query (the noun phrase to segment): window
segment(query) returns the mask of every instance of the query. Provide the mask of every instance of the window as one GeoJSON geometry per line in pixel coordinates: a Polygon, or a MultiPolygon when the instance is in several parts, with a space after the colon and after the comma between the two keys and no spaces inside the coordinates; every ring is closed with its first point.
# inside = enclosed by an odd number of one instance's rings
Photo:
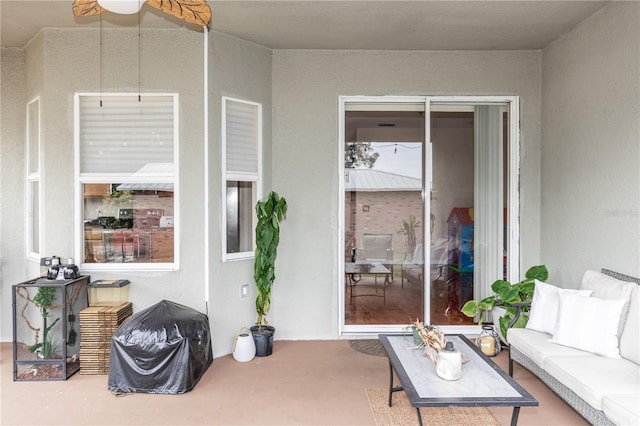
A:
{"type": "Polygon", "coordinates": [[[41,209],[41,202],[40,183],[41,177],[40,154],[40,101],[37,97],[27,105],[27,185],[27,224],[26,229],[27,233],[26,237],[27,241],[27,256],[32,259],[39,259],[40,255],[41,221],[40,215],[41,209]]]}
{"type": "Polygon", "coordinates": [[[82,230],[76,251],[84,269],[116,270],[125,269],[176,269],[178,265],[178,168],[178,96],[174,94],[143,94],[139,99],[137,94],[75,94],[76,150],[76,174],[79,192],[77,208],[78,228],[82,230]]]}
{"type": "Polygon", "coordinates": [[[246,258],[253,256],[254,242],[255,215],[253,207],[260,196],[261,186],[262,105],[256,103],[223,97],[222,102],[222,139],[223,177],[223,212],[223,251],[225,260],[246,258]]]}

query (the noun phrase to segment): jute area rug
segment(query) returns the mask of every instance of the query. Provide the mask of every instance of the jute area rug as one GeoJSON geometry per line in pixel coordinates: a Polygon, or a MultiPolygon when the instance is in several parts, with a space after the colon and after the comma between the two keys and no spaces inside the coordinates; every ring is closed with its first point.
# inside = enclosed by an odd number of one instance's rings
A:
{"type": "MultiPolygon", "coordinates": [[[[417,411],[410,403],[404,392],[394,392],[392,408],[388,406],[388,389],[376,388],[370,388],[366,390],[376,426],[399,425],[397,426],[418,425],[417,411]]],[[[420,409],[424,425],[468,426],[475,426],[500,425],[485,407],[429,407],[420,409]]]]}

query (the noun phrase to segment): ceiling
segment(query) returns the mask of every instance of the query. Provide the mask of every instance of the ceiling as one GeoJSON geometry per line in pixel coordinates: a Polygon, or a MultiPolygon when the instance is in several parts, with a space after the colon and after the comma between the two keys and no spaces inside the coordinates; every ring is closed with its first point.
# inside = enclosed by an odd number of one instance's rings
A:
{"type": "MultiPolygon", "coordinates": [[[[536,50],[542,48],[606,5],[609,1],[551,0],[525,1],[520,0],[482,1],[451,0],[445,1],[406,1],[402,0],[374,1],[361,0],[353,1],[321,0],[310,1],[240,0],[209,0],[213,15],[210,29],[219,31],[275,49],[370,49],[393,50],[536,50]]],[[[71,10],[72,0],[0,0],[0,44],[4,47],[22,47],[44,27],[99,28],[100,17],[74,17],[71,10]]],[[[199,28],[162,13],[149,5],[143,7],[141,14],[142,28],[161,27],[173,28],[186,27],[195,30],[199,28]]],[[[107,13],[103,15],[103,27],[137,26],[137,16],[107,13]]]]}

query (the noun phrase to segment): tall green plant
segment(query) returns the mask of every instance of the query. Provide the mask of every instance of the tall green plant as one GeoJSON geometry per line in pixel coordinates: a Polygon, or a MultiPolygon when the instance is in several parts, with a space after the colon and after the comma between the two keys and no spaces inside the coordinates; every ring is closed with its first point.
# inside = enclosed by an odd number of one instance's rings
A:
{"type": "Polygon", "coordinates": [[[33,353],[40,349],[43,359],[51,358],[54,354],[55,350],[55,346],[52,339],[49,336],[51,329],[59,322],[60,318],[56,318],[54,322],[47,326],[47,320],[49,316],[50,310],[55,298],[56,289],[53,287],[39,287],[34,297],[33,302],[39,307],[40,313],[43,319],[43,337],[41,342],[38,342],[29,348],[30,352],[33,353]]]}
{"type": "Polygon", "coordinates": [[[267,197],[256,204],[257,223],[255,232],[256,240],[254,271],[254,278],[257,288],[256,306],[258,330],[261,331],[263,325],[267,325],[266,316],[270,309],[271,290],[275,277],[275,263],[280,236],[280,222],[286,218],[287,208],[286,200],[272,190],[267,197]]]}

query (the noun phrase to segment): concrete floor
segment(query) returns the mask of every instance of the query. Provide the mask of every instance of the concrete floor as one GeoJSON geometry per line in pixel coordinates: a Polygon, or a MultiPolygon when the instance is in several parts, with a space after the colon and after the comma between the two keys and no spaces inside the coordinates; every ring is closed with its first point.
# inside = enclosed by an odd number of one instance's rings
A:
{"type": "MultiPolygon", "coordinates": [[[[371,387],[386,388],[388,384],[388,363],[386,358],[354,352],[346,339],[325,341],[275,341],[273,355],[246,363],[237,363],[230,355],[217,358],[193,391],[180,395],[133,394],[116,398],[107,388],[107,377],[76,374],[65,381],[29,382],[13,382],[11,343],[0,343],[0,424],[5,425],[373,425],[373,420],[365,390],[371,387]]],[[[521,408],[519,425],[585,425],[589,424],[526,370],[516,365],[515,379],[540,402],[540,406],[521,408]]],[[[489,410],[502,425],[509,425],[512,409],[496,407],[489,410]]],[[[508,355],[503,352],[494,359],[505,370],[507,365],[508,355]]]]}

